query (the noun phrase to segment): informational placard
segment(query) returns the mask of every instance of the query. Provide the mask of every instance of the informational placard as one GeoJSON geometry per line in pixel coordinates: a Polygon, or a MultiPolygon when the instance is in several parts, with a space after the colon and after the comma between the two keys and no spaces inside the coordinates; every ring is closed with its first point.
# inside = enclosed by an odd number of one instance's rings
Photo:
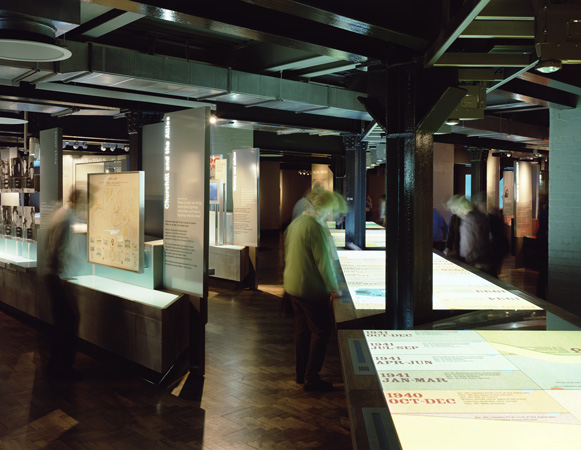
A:
{"type": "Polygon", "coordinates": [[[514,216],[514,171],[503,171],[503,216],[514,216]]]}
{"type": "MultiPolygon", "coordinates": [[[[433,310],[540,310],[541,308],[448,260],[434,253],[433,258],[433,310]]],[[[385,251],[377,250],[355,251],[342,250],[337,252],[341,266],[353,304],[356,309],[385,309],[386,297],[385,281],[386,265],[386,256],[385,251]]]]}
{"type": "Polygon", "coordinates": [[[532,167],[531,162],[525,161],[517,161],[515,164],[515,237],[522,237],[533,235],[532,198],[533,200],[532,189],[533,185],[532,174],[532,167]]]}
{"type": "Polygon", "coordinates": [[[311,169],[311,182],[313,188],[318,185],[322,187],[326,190],[333,191],[333,175],[328,165],[324,164],[312,164],[311,169]]]}
{"type": "Polygon", "coordinates": [[[87,230],[88,262],[114,268],[137,272],[143,272],[144,235],[143,231],[144,217],[144,172],[126,172],[124,173],[105,173],[88,175],[88,225],[87,230]]]}
{"type": "Polygon", "coordinates": [[[198,108],[166,114],[164,120],[163,174],[164,188],[164,227],[163,231],[164,245],[164,286],[173,289],[202,297],[207,297],[208,226],[209,173],[209,130],[207,126],[209,117],[209,108],[198,108]]]}
{"type": "Polygon", "coordinates": [[[401,443],[403,448],[458,449],[522,448],[531,449],[553,448],[566,449],[578,448],[581,434],[581,333],[573,331],[386,331],[364,331],[371,357],[401,443]]]}
{"type": "Polygon", "coordinates": [[[234,218],[233,231],[234,245],[240,245],[254,247],[258,247],[259,243],[259,200],[258,196],[259,190],[259,148],[247,149],[233,150],[232,155],[232,171],[233,210],[234,218]]]}

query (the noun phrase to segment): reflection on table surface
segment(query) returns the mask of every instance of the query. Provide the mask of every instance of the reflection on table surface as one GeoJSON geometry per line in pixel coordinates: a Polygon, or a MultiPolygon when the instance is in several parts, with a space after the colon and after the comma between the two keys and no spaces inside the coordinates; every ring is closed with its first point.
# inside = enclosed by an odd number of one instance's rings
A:
{"type": "MultiPolygon", "coordinates": [[[[541,308],[514,293],[507,290],[434,253],[433,254],[433,310],[541,310],[541,308]]],[[[386,252],[381,250],[355,251],[339,250],[338,255],[340,264],[354,307],[360,309],[381,310],[385,309],[386,281],[386,252]]]]}

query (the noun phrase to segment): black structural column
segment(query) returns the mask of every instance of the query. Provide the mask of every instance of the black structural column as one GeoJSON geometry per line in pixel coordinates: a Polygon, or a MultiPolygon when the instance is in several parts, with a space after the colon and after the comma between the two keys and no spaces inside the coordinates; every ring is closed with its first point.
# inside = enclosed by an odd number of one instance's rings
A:
{"type": "Polygon", "coordinates": [[[390,329],[404,329],[429,321],[432,314],[432,249],[433,137],[428,134],[417,134],[416,129],[419,119],[416,115],[419,88],[422,82],[422,68],[415,63],[409,63],[387,68],[387,124],[386,128],[387,150],[386,176],[387,180],[386,225],[387,256],[386,267],[387,286],[386,301],[386,326],[390,329]]]}
{"type": "Polygon", "coordinates": [[[345,234],[346,244],[351,243],[362,249],[365,249],[365,219],[366,185],[366,143],[362,141],[362,136],[357,134],[354,134],[344,137],[345,153],[345,172],[344,183],[345,195],[349,209],[345,219],[345,234]]]}
{"type": "MultiPolygon", "coordinates": [[[[472,199],[478,198],[479,194],[483,193],[486,194],[487,186],[487,167],[488,149],[482,149],[474,147],[467,147],[470,154],[471,166],[471,193],[472,199]]],[[[484,201],[486,201],[486,196],[483,197],[484,201]]]]}

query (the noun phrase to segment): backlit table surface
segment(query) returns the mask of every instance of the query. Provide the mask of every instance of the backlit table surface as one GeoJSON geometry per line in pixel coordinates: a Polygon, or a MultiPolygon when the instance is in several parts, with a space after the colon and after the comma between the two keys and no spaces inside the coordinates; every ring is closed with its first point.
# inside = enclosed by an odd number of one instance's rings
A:
{"type": "Polygon", "coordinates": [[[394,427],[401,446],[405,450],[444,449],[448,450],[533,449],[579,449],[581,433],[581,331],[428,331],[410,330],[339,331],[339,335],[347,392],[350,404],[362,405],[361,399],[369,399],[371,389],[384,399],[389,411],[389,418],[384,420],[386,433],[394,427]],[[376,386],[369,381],[372,373],[379,382],[376,386]]]}

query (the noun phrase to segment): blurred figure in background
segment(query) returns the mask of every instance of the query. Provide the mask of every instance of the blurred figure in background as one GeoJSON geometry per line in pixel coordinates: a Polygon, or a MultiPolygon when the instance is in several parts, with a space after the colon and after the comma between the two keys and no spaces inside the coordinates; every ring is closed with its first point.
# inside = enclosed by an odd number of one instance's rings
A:
{"type": "Polygon", "coordinates": [[[386,196],[385,194],[380,197],[379,214],[379,220],[380,224],[384,227],[386,226],[386,196]]]}
{"type": "Polygon", "coordinates": [[[290,298],[294,315],[294,333],[296,368],[296,382],[304,385],[305,391],[329,391],[334,388],[331,383],[320,378],[320,373],[324,360],[329,337],[334,327],[332,300],[338,296],[338,287],[328,230],[324,224],[332,211],[342,213],[346,212],[346,202],[339,194],[321,189],[313,189],[306,197],[312,207],[292,221],[285,233],[285,252],[284,285],[285,294],[290,298]]]}
{"type": "Polygon", "coordinates": [[[487,273],[491,273],[492,267],[490,252],[490,226],[485,204],[483,205],[481,199],[478,195],[474,195],[474,201],[472,209],[462,219],[462,223],[460,227],[460,256],[469,264],[487,273]]]}
{"type": "Polygon", "coordinates": [[[448,226],[446,222],[443,217],[436,208],[433,208],[433,247],[440,251],[444,251],[447,235],[448,230],[448,226]]]}
{"type": "Polygon", "coordinates": [[[450,221],[444,252],[445,256],[459,259],[463,259],[460,255],[460,230],[463,218],[471,211],[473,207],[469,201],[463,195],[454,195],[446,202],[446,207],[452,214],[450,221]]]}
{"type": "Polygon", "coordinates": [[[78,324],[78,312],[72,292],[67,287],[62,278],[74,259],[70,247],[72,236],[72,227],[75,221],[74,207],[76,199],[82,197],[82,193],[76,190],[72,190],[68,201],[54,213],[49,223],[46,235],[46,248],[47,260],[44,278],[45,284],[50,301],[53,318],[53,323],[51,353],[46,371],[48,376],[56,378],[71,379],[80,379],[79,374],[73,368],[75,358],[78,324]]]}

